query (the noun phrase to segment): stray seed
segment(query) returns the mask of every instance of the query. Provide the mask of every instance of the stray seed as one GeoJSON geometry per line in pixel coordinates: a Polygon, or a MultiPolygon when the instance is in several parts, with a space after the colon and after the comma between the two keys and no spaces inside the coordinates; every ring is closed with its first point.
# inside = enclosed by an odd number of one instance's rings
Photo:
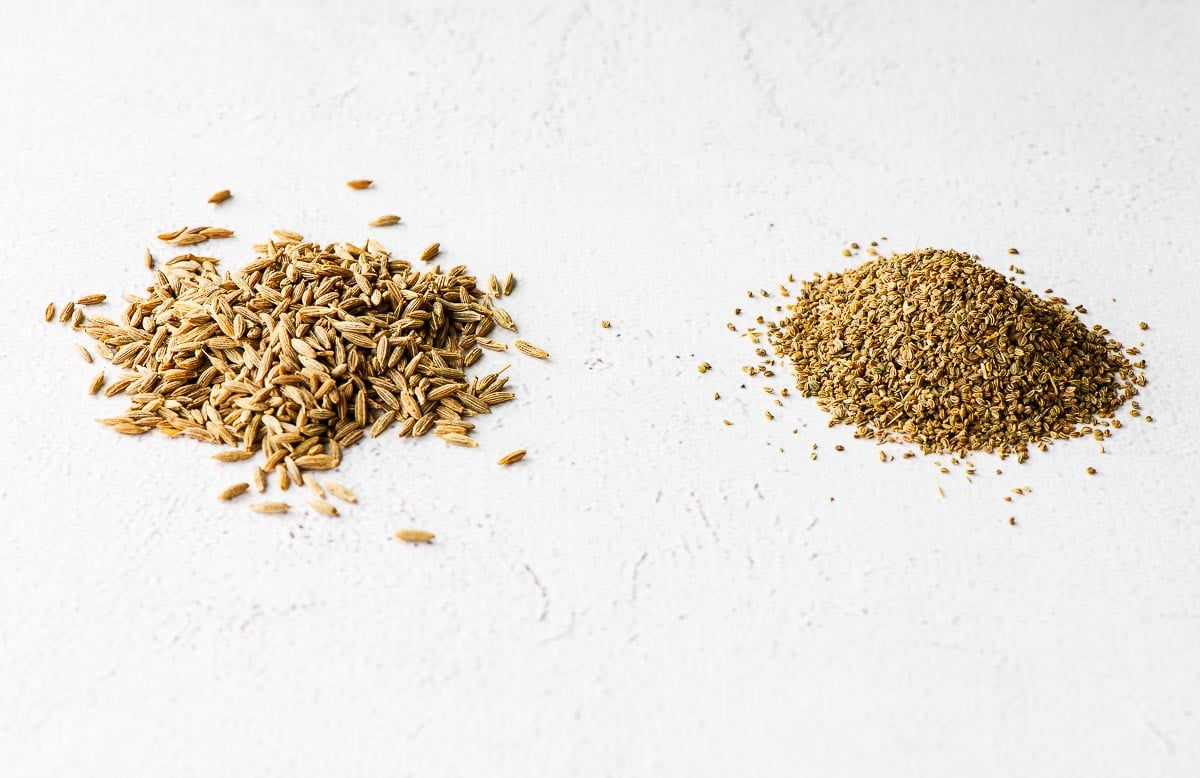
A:
{"type": "Polygon", "coordinates": [[[440,243],[433,243],[425,249],[420,258],[420,261],[424,262],[428,262],[435,258],[440,252],[440,243]]]}
{"type": "Polygon", "coordinates": [[[719,393],[715,392],[714,391],[713,399],[715,400],[719,400],[721,398],[720,397],[719,393]]]}
{"type": "Polygon", "coordinates": [[[93,362],[93,358],[87,348],[78,344],[74,344],[77,350],[81,357],[86,362],[90,364],[93,362]]]}
{"type": "Polygon", "coordinates": [[[92,294],[81,297],[76,300],[76,305],[81,306],[89,306],[101,304],[106,300],[106,294],[92,294]]]}
{"type": "Polygon", "coordinates": [[[1095,468],[1089,466],[1086,470],[1087,474],[1092,475],[1096,474],[1096,472],[1097,472],[1095,468]]]}
{"type": "Polygon", "coordinates": [[[220,500],[225,501],[230,500],[248,491],[250,486],[249,483],[241,482],[232,485],[223,490],[218,496],[220,500]]]}
{"type": "Polygon", "coordinates": [[[699,373],[703,374],[707,372],[712,369],[711,363],[705,362],[701,362],[697,367],[699,373]]]}
{"type": "Polygon", "coordinates": [[[55,302],[50,302],[46,308],[44,316],[46,322],[52,322],[55,314],[55,302]]]}
{"type": "Polygon", "coordinates": [[[459,433],[447,433],[440,436],[442,440],[449,444],[464,447],[478,447],[478,442],[466,435],[459,433]]]}
{"type": "Polygon", "coordinates": [[[1145,322],[1143,321],[1138,324],[1139,329],[1143,330],[1147,330],[1149,325],[1145,322]]]}
{"type": "Polygon", "coordinates": [[[254,511],[265,514],[281,514],[290,511],[290,504],[283,502],[260,502],[258,503],[252,503],[249,507],[254,511]]]}
{"type": "Polygon", "coordinates": [[[324,486],[328,493],[337,498],[350,503],[357,503],[357,498],[352,491],[339,483],[328,480],[324,482],[324,486]]]}
{"type": "MultiPolygon", "coordinates": [[[[601,327],[607,329],[612,327],[611,322],[607,320],[601,320],[600,325],[601,327]]],[[[52,312],[52,307],[51,310],[52,312]]]]}
{"type": "Polygon", "coordinates": [[[65,323],[69,321],[75,310],[75,303],[72,301],[68,301],[63,307],[59,314],[58,319],[60,323],[65,323]]]}
{"type": "Polygon", "coordinates": [[[1016,255],[1020,253],[1019,252],[1016,248],[1009,248],[1008,250],[1008,254],[1012,255],[1016,255]]]}
{"type": "Polygon", "coordinates": [[[336,517],[340,515],[338,509],[330,503],[322,499],[312,499],[308,501],[309,505],[322,514],[332,517],[336,517]]]}
{"type": "Polygon", "coordinates": [[[266,487],[265,472],[260,468],[255,468],[252,475],[252,479],[255,490],[260,494],[264,492],[266,487]]]}
{"type": "Polygon", "coordinates": [[[722,422],[725,426],[732,426],[733,424],[730,420],[726,419],[723,419],[722,422]]]}
{"type": "Polygon", "coordinates": [[[945,496],[944,491],[941,486],[937,486],[937,490],[940,496],[944,498],[945,496]]]}
{"type": "Polygon", "coordinates": [[[834,447],[835,451],[839,452],[844,451],[844,446],[840,444],[836,444],[834,447]]]}
{"type": "Polygon", "coordinates": [[[154,269],[155,264],[154,259],[151,253],[148,248],[145,251],[144,262],[146,269],[154,269]]]}
{"type": "Polygon", "coordinates": [[[95,395],[102,387],[105,381],[105,374],[102,369],[92,380],[89,386],[88,393],[90,395],[95,395]]]}
{"type": "Polygon", "coordinates": [[[436,536],[432,533],[427,531],[412,529],[404,529],[396,532],[395,537],[399,540],[409,543],[417,544],[418,543],[431,543],[436,536]]]}
{"type": "Polygon", "coordinates": [[[879,458],[881,462],[887,462],[887,456],[885,452],[880,450],[879,454],[879,458]]]}
{"type": "Polygon", "coordinates": [[[224,189],[215,193],[208,198],[208,203],[215,204],[220,204],[230,199],[231,193],[229,189],[224,189]]]}
{"type": "Polygon", "coordinates": [[[526,454],[526,450],[522,449],[518,449],[507,454],[500,458],[497,462],[498,465],[507,466],[522,460],[526,454]]]}
{"type": "Polygon", "coordinates": [[[356,190],[360,190],[368,188],[373,184],[372,180],[366,179],[358,179],[349,181],[345,184],[350,188],[356,190]]]}
{"type": "Polygon", "coordinates": [[[546,351],[526,341],[518,339],[513,344],[516,349],[522,353],[528,356],[539,359],[547,359],[549,355],[546,351]]]}
{"type": "Polygon", "coordinates": [[[393,226],[397,224],[401,221],[401,217],[389,214],[377,218],[368,223],[370,227],[384,227],[393,226]]]}

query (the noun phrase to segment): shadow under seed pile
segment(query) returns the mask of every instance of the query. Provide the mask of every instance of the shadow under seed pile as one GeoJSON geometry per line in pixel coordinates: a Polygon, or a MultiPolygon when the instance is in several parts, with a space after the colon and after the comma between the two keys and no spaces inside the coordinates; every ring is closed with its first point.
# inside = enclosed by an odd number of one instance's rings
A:
{"type": "Polygon", "coordinates": [[[855,424],[857,436],[919,445],[927,454],[979,451],[1026,456],[1028,445],[1087,434],[1081,427],[1111,416],[1145,384],[1144,376],[1125,358],[1121,345],[1097,325],[1089,330],[1060,299],[1046,300],[1007,281],[1003,275],[978,263],[971,255],[948,250],[925,249],[918,252],[878,258],[851,269],[807,281],[785,320],[767,323],[766,334],[778,357],[792,364],[798,389],[831,415],[830,424],[855,424]]]}

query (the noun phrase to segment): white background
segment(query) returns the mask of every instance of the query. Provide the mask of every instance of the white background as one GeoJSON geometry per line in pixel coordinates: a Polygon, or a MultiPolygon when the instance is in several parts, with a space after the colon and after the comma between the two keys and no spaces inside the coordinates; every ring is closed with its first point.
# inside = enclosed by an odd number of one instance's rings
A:
{"type": "Polygon", "coordinates": [[[7,776],[859,776],[1194,776],[1200,773],[1200,526],[1197,514],[1196,240],[1200,229],[1199,5],[1190,2],[465,4],[122,3],[4,2],[0,22],[0,402],[0,772],[7,776]],[[116,298],[148,284],[141,253],[158,232],[185,224],[229,226],[238,238],[202,246],[234,268],[277,226],[324,241],[376,237],[405,257],[440,239],[448,261],[520,278],[509,307],[526,337],[553,352],[550,363],[515,358],[516,401],[480,423],[478,451],[387,437],[350,449],[340,475],[361,501],[336,521],[301,512],[270,518],[215,501],[217,491],[248,474],[193,441],[119,437],[92,421],[125,405],[84,394],[94,370],[73,353],[80,334],[40,322],[44,304],[98,291],[116,298]],[[793,400],[767,423],[768,397],[738,371],[753,355],[724,325],[747,290],[846,266],[841,246],[885,235],[895,248],[929,245],[970,250],[1002,268],[1013,245],[1032,288],[1053,287],[1130,345],[1144,339],[1150,385],[1141,399],[1157,423],[1129,423],[1100,455],[1090,440],[1058,445],[1022,466],[978,456],[979,479],[940,475],[930,458],[879,464],[876,446],[829,428],[811,401],[793,400]],[[389,538],[402,526],[436,531],[436,545],[411,548],[389,538]],[[370,232],[366,221],[395,211],[404,225],[370,232]],[[493,461],[520,446],[529,459],[506,471],[493,461]],[[228,186],[235,198],[214,210],[207,195],[228,186]],[[343,181],[373,177],[376,189],[352,193],[343,181]],[[1026,484],[1034,493],[1005,504],[1001,496],[1026,484]]]}

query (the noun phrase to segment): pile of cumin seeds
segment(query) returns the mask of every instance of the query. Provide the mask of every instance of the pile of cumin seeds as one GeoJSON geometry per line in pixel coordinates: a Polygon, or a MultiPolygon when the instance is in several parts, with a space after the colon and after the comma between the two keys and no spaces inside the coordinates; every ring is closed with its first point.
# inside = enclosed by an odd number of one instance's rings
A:
{"type": "MultiPolygon", "coordinates": [[[[1145,385],[1144,360],[1132,365],[1123,348],[1101,325],[1085,326],[1061,298],[1045,300],[978,262],[977,257],[952,250],[925,249],[909,253],[876,257],[856,267],[807,280],[779,321],[764,321],[765,332],[752,327],[746,334],[757,347],[764,336],[780,362],[790,365],[800,394],[811,397],[830,415],[830,425],[854,424],[856,436],[917,445],[927,453],[987,452],[1026,459],[1029,445],[1043,447],[1057,439],[1108,433],[1109,419],[1145,385]]],[[[776,360],[766,359],[746,372],[768,375],[776,360]]]]}
{"type": "Polygon", "coordinates": [[[186,253],[164,262],[144,295],[125,295],[127,306],[119,321],[88,314],[80,327],[95,341],[95,351],[125,372],[106,387],[105,396],[127,395],[130,405],[123,414],[99,421],[126,435],[155,431],[238,448],[237,461],[262,454],[255,482],[273,471],[299,485],[306,471],[330,470],[340,465],[343,448],[393,429],[402,437],[421,437],[431,432],[461,446],[476,428],[471,419],[513,399],[504,371],[468,377],[467,370],[483,356],[477,342],[498,327],[517,331],[511,317],[463,266],[417,270],[409,260],[393,258],[379,243],[321,245],[298,238],[263,244],[259,255],[238,271],[220,273],[215,259],[186,253]]]}

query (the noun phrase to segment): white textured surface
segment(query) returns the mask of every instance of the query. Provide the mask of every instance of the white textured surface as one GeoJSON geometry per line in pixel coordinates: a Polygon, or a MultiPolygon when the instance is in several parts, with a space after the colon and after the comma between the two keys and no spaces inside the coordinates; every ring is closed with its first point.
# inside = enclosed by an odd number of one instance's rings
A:
{"type": "Polygon", "coordinates": [[[0,772],[6,776],[638,775],[1193,776],[1200,773],[1200,532],[1197,513],[1195,240],[1200,228],[1199,7],[1194,3],[783,3],[414,4],[123,3],[5,2],[0,56],[0,246],[6,303],[0,311],[0,432],[0,772]],[[440,239],[452,260],[521,278],[510,307],[525,334],[554,353],[552,363],[516,362],[519,402],[483,421],[478,452],[383,439],[350,451],[342,477],[362,498],[341,520],[260,517],[213,500],[232,472],[189,441],[119,438],[90,421],[124,405],[83,395],[92,373],[72,351],[73,332],[39,322],[44,303],[98,290],[115,296],[145,284],[140,253],[160,228],[210,222],[237,229],[238,239],[204,247],[236,265],[275,226],[327,240],[364,238],[367,219],[394,210],[406,224],[377,235],[402,255],[440,239]],[[969,485],[920,459],[886,465],[800,400],[768,425],[761,391],[738,388],[747,350],[723,325],[746,290],[840,266],[842,241],[883,235],[899,248],[922,244],[972,249],[1000,267],[1015,244],[1032,287],[1052,286],[1130,343],[1145,338],[1150,382],[1143,403],[1160,421],[1123,430],[1102,457],[1081,440],[969,485]],[[403,525],[437,531],[435,547],[403,547],[388,536],[403,525]],[[530,460],[506,472],[491,464],[502,451],[528,446],[530,460]],[[213,214],[206,195],[226,186],[236,197],[213,214]],[[1035,492],[1010,506],[1000,495],[1027,483],[1035,492]],[[374,177],[378,189],[351,193],[344,180],[374,177]]]}

